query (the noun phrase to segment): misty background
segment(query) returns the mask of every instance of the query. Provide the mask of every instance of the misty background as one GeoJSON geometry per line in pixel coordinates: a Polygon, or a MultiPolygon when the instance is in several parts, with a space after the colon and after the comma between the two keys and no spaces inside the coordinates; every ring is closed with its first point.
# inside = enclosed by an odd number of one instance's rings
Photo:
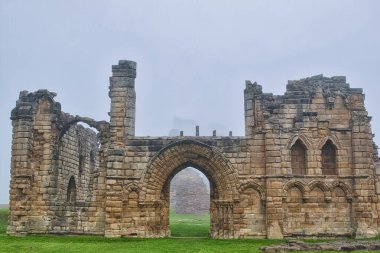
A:
{"type": "MultiPolygon", "coordinates": [[[[363,88],[366,95],[366,107],[372,117],[372,130],[379,135],[374,139],[380,144],[380,116],[376,113],[379,107],[380,61],[380,1],[327,0],[309,1],[294,0],[274,1],[267,0],[257,1],[190,0],[136,1],[91,1],[87,0],[39,1],[0,0],[0,138],[1,142],[0,163],[0,203],[8,203],[12,128],[9,117],[21,90],[35,91],[41,89],[57,92],[56,100],[62,104],[62,110],[71,114],[91,117],[97,120],[109,120],[110,100],[108,96],[109,78],[112,64],[116,64],[120,58],[137,61],[136,91],[137,95],[136,134],[153,136],[166,135],[184,122],[200,125],[200,135],[212,135],[212,130],[217,128],[217,133],[227,135],[230,130],[236,135],[244,135],[243,92],[246,80],[256,81],[263,86],[263,91],[279,95],[284,93],[287,81],[320,74],[326,76],[345,75],[352,88],[363,88]]],[[[195,130],[187,129],[184,135],[195,135],[195,130]]]]}

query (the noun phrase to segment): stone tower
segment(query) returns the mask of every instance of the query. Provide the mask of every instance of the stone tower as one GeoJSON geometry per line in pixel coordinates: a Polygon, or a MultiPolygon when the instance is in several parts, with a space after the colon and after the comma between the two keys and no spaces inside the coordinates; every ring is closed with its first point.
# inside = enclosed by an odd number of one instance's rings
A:
{"type": "Polygon", "coordinates": [[[128,136],[135,136],[135,121],[136,99],[135,87],[136,69],[136,63],[132,61],[120,60],[118,65],[112,65],[112,77],[110,77],[109,96],[111,100],[110,121],[110,136],[114,144],[119,144],[123,147],[128,136]]]}

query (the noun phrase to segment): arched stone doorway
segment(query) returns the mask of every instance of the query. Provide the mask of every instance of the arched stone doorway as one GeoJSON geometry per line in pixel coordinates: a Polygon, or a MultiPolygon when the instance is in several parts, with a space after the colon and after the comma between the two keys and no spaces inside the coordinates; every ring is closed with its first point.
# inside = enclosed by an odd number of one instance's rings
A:
{"type": "Polygon", "coordinates": [[[187,167],[192,167],[197,169],[203,173],[208,179],[210,183],[210,215],[211,217],[210,236],[214,238],[234,238],[233,209],[234,201],[238,199],[237,182],[237,177],[236,172],[228,161],[222,154],[212,147],[200,142],[189,140],[185,140],[170,144],[161,150],[152,158],[147,167],[142,180],[143,187],[140,197],[141,206],[146,209],[144,211],[150,213],[154,212],[154,217],[148,218],[155,223],[155,226],[149,226],[153,235],[170,236],[169,223],[170,193],[170,184],[171,180],[178,172],[187,167]]]}

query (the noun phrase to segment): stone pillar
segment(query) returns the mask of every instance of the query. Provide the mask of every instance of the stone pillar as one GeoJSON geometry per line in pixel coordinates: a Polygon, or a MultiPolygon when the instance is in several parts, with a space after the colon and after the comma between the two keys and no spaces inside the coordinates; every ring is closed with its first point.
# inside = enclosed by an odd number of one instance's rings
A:
{"type": "Polygon", "coordinates": [[[373,237],[377,235],[376,225],[376,221],[373,215],[375,210],[372,210],[374,203],[377,199],[375,192],[374,173],[373,148],[372,133],[370,126],[370,119],[364,107],[364,95],[359,88],[356,93],[354,90],[351,97],[352,115],[352,148],[353,170],[354,175],[359,177],[355,179],[354,188],[357,198],[353,206],[354,216],[356,227],[356,237],[358,238],[373,237]]]}
{"type": "Polygon", "coordinates": [[[109,148],[107,154],[106,193],[106,213],[105,236],[110,237],[117,237],[121,236],[122,232],[123,200],[123,186],[128,166],[125,162],[125,147],[129,136],[134,136],[135,132],[135,110],[136,98],[135,89],[136,67],[136,63],[132,61],[120,60],[118,65],[112,65],[112,77],[110,77],[109,95],[111,99],[110,120],[110,139],[109,148]]]}
{"type": "Polygon", "coordinates": [[[123,147],[128,136],[134,136],[135,132],[135,116],[136,96],[135,89],[136,67],[136,63],[132,61],[120,60],[118,65],[112,65],[112,77],[110,77],[109,95],[111,99],[110,124],[110,137],[112,142],[123,147]]]}
{"type": "Polygon", "coordinates": [[[255,82],[253,85],[250,81],[246,81],[246,87],[244,91],[244,100],[245,122],[245,136],[249,137],[253,135],[254,128],[262,126],[261,98],[262,92],[262,87],[255,82]]]}

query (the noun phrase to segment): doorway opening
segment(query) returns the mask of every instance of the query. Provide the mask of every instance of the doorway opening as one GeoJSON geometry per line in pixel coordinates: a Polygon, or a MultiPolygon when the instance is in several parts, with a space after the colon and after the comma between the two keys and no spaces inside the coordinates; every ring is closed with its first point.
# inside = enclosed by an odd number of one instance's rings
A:
{"type": "Polygon", "coordinates": [[[186,168],[177,173],[170,182],[170,209],[169,220],[171,235],[173,237],[209,237],[210,231],[210,183],[206,176],[198,170],[192,167],[186,167],[186,168]]]}

